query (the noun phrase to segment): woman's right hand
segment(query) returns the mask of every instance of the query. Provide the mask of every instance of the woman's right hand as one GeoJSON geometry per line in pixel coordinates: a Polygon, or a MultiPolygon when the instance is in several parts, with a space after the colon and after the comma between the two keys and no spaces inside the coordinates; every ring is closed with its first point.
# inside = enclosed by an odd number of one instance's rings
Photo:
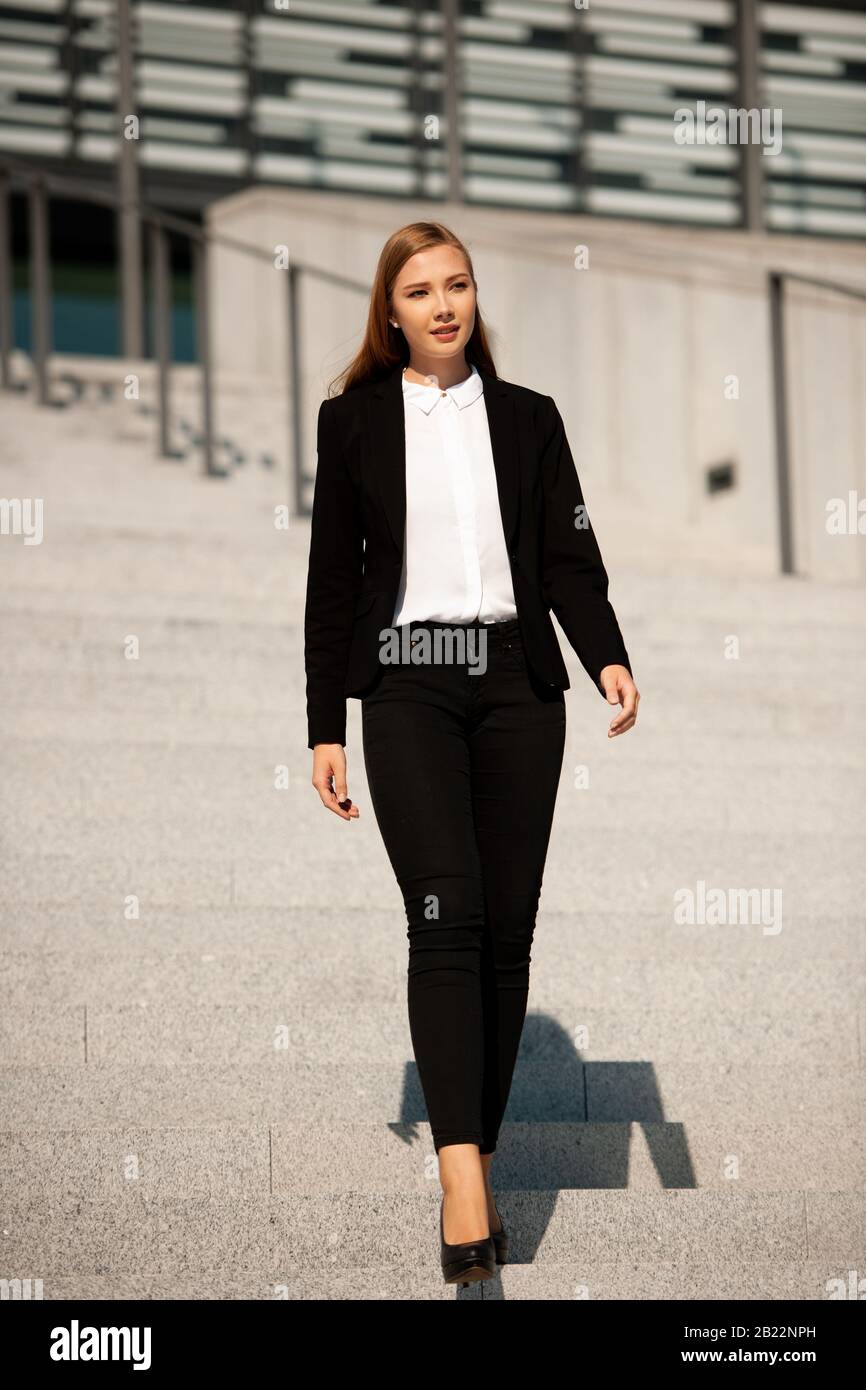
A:
{"type": "Polygon", "coordinates": [[[359,809],[349,800],[347,788],[346,761],[345,748],[340,744],[327,744],[321,743],[314,746],[313,753],[313,765],[312,782],[325,806],[343,819],[349,820],[359,817],[359,809]]]}

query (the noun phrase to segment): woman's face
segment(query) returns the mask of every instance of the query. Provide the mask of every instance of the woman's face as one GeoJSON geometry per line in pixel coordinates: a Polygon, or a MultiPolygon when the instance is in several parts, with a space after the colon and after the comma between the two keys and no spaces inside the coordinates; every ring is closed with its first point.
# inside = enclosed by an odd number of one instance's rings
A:
{"type": "Polygon", "coordinates": [[[475,287],[462,254],[453,246],[441,245],[416,253],[401,268],[393,288],[389,321],[395,321],[403,331],[413,358],[417,360],[432,358],[434,362],[462,355],[474,328],[476,299],[475,287]],[[435,331],[446,326],[451,330],[445,336],[435,331]]]}

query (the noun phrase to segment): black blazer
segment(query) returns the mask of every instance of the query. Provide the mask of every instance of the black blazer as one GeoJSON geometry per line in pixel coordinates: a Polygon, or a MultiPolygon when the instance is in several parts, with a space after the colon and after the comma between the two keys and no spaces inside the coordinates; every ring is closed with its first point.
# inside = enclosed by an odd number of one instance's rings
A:
{"type": "MultiPolygon", "coordinates": [[[[320,742],[346,744],[346,697],[360,697],[375,681],[379,668],[380,630],[392,624],[403,561],[406,506],[405,437],[401,364],[384,379],[321,402],[318,420],[318,458],[312,516],[305,614],[305,657],[309,748],[320,742]]],[[[583,508],[583,496],[559,412],[552,398],[481,371],[504,532],[510,559],[515,600],[527,663],[542,683],[565,691],[570,683],[550,615],[552,609],[587,673],[605,695],[598,678],[603,667],[615,663],[632,670],[615,614],[607,598],[608,578],[592,527],[583,508]]]]}

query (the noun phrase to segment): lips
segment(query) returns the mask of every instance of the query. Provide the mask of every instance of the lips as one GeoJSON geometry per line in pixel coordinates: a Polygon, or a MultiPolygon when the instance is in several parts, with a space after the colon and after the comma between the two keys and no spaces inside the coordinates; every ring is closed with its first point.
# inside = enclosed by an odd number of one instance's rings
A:
{"type": "Polygon", "coordinates": [[[446,328],[431,331],[433,336],[447,337],[452,336],[458,332],[459,326],[455,324],[454,325],[450,325],[446,328]]]}

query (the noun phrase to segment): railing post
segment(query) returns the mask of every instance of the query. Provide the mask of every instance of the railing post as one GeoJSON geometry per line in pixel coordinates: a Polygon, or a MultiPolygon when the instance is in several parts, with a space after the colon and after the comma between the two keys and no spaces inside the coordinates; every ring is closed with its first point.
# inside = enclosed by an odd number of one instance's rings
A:
{"type": "Polygon", "coordinates": [[[14,298],[12,262],[9,179],[5,171],[0,171],[0,389],[12,388],[10,357],[13,344],[13,308],[14,298]]]}
{"type": "Polygon", "coordinates": [[[118,107],[117,111],[119,151],[117,172],[119,196],[118,230],[119,234],[122,346],[122,356],[129,358],[141,358],[143,350],[143,310],[141,226],[137,140],[127,138],[124,127],[127,119],[135,115],[134,36],[130,0],[116,0],[117,37],[118,107]]]}
{"type": "Polygon", "coordinates": [[[47,359],[52,347],[50,285],[50,258],[48,200],[44,183],[36,178],[30,186],[29,198],[31,345],[31,350],[37,398],[39,405],[49,405],[48,370],[47,359]]]}
{"type": "Polygon", "coordinates": [[[201,366],[202,414],[202,436],[204,471],[207,476],[215,475],[220,471],[213,468],[213,426],[211,357],[210,353],[207,266],[208,239],[204,237],[193,239],[193,257],[197,348],[201,366]]]}
{"type": "Polygon", "coordinates": [[[791,493],[784,332],[784,278],[781,273],[771,272],[769,276],[769,288],[777,473],[777,493],[781,572],[785,574],[795,574],[791,502],[791,493]]]}
{"type": "Polygon", "coordinates": [[[294,514],[298,516],[304,515],[303,498],[303,444],[300,357],[300,304],[299,269],[290,261],[288,272],[288,301],[289,383],[289,405],[291,414],[292,430],[290,452],[293,480],[294,514]]]}
{"type": "Polygon", "coordinates": [[[157,367],[158,412],[159,422],[159,457],[173,457],[169,440],[169,371],[171,352],[171,328],[170,323],[171,307],[170,262],[168,239],[164,228],[157,222],[152,222],[150,229],[151,281],[153,308],[153,339],[154,355],[157,367]]]}

